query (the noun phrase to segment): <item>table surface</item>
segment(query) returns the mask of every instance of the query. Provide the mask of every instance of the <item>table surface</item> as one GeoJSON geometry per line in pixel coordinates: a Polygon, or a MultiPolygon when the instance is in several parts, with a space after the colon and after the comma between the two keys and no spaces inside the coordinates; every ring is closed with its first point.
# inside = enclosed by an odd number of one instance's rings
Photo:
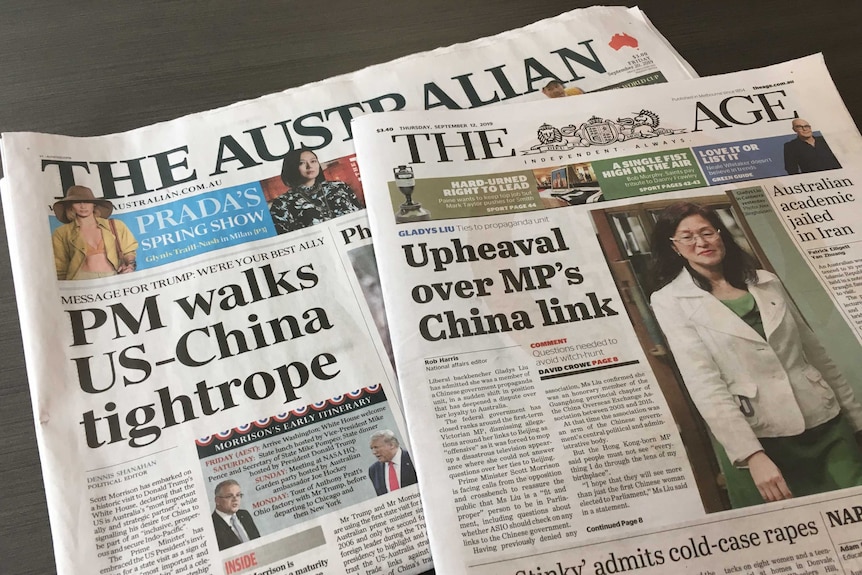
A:
{"type": "MultiPolygon", "coordinates": [[[[192,2],[141,0],[134,2],[69,2],[65,0],[0,1],[0,131],[37,131],[82,136],[119,132],[300,85],[412,53],[491,35],[589,4],[578,0],[496,0],[488,2],[405,1],[395,2],[330,0],[316,3],[261,1],[251,3],[228,1],[192,2]]],[[[704,1],[642,0],[639,4],[662,33],[702,76],[764,66],[821,51],[857,126],[862,118],[862,60],[857,42],[862,3],[855,0],[822,0],[816,4],[786,0],[704,1]]],[[[0,572],[11,575],[55,573],[50,535],[5,232],[0,249],[0,414],[6,439],[0,442],[0,572]]]]}

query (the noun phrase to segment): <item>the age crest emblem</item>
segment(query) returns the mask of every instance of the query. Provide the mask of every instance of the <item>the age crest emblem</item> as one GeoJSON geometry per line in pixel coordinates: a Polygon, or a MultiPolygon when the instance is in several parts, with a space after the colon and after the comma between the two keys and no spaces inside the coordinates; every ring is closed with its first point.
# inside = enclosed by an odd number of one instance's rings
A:
{"type": "Polygon", "coordinates": [[[611,121],[594,117],[581,126],[582,137],[586,139],[593,144],[600,145],[605,145],[619,140],[620,130],[618,125],[611,121]]]}
{"type": "Polygon", "coordinates": [[[544,123],[538,130],[538,139],[543,144],[550,144],[558,142],[563,142],[564,140],[563,136],[559,129],[544,123]]]}
{"type": "Polygon", "coordinates": [[[566,151],[578,147],[603,146],[616,142],[622,142],[628,140],[654,138],[660,136],[684,133],[686,129],[672,129],[660,127],[660,118],[656,113],[643,109],[631,116],[612,120],[594,116],[579,125],[571,124],[558,128],[546,123],[541,125],[536,132],[539,143],[526,150],[521,150],[521,154],[534,154],[552,151],[566,151]]]}

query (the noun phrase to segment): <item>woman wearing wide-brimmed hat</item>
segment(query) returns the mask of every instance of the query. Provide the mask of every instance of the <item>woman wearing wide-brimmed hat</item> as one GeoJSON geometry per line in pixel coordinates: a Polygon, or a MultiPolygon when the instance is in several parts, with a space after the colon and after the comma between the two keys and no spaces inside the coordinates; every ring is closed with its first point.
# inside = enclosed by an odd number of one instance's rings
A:
{"type": "Polygon", "coordinates": [[[138,244],[133,234],[122,221],[109,219],[114,207],[109,200],[95,198],[91,189],[83,186],[71,186],[63,199],[53,205],[54,214],[64,224],[53,232],[53,248],[57,277],[61,280],[78,280],[102,278],[135,271],[136,266],[136,252],[138,244]]]}

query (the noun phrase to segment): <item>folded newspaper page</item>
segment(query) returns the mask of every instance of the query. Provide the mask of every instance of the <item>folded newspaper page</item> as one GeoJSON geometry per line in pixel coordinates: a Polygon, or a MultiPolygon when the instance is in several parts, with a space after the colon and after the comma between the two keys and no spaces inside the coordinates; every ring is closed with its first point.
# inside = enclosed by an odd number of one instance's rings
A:
{"type": "Polygon", "coordinates": [[[3,199],[59,573],[117,574],[210,573],[419,573],[431,566],[411,447],[400,404],[350,126],[354,115],[408,108],[471,108],[508,100],[537,99],[691,77],[691,71],[637,9],[597,8],[575,11],[499,36],[414,56],[278,94],[122,134],[86,139],[26,133],[3,134],[3,157],[8,181],[3,199]]]}
{"type": "Polygon", "coordinates": [[[432,553],[439,573],[535,575],[638,573],[751,574],[862,573],[862,352],[861,209],[857,207],[861,139],[819,55],[764,69],[553,102],[457,112],[402,112],[357,118],[354,132],[407,422],[414,450],[432,553]]]}

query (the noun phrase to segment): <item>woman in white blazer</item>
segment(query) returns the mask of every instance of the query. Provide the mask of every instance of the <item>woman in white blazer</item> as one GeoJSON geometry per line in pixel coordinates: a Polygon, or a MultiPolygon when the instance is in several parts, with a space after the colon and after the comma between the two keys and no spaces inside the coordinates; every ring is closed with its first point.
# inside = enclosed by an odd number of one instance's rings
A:
{"type": "Polygon", "coordinates": [[[655,224],[652,247],[653,265],[657,288],[651,298],[652,308],[671,348],[691,398],[726,455],[725,475],[732,504],[737,507],[862,484],[862,452],[854,434],[862,428],[862,406],[855,398],[852,390],[801,316],[776,276],[756,268],[756,261],[736,244],[714,211],[691,203],[678,203],[666,208],[655,224]],[[760,498],[756,502],[746,492],[760,498]]]}

